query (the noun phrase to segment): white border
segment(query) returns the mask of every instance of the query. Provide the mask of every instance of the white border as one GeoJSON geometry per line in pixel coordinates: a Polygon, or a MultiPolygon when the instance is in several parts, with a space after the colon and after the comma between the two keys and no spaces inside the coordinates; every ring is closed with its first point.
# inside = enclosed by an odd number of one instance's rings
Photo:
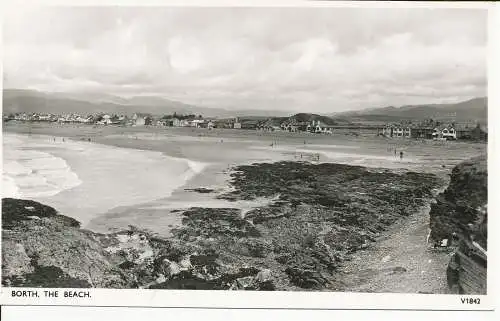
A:
{"type": "MultiPolygon", "coordinates": [[[[473,296],[481,298],[481,305],[462,305],[460,300],[463,296],[450,295],[400,294],[336,293],[328,292],[260,292],[173,290],[129,290],[89,289],[92,299],[73,299],[67,298],[51,299],[42,297],[37,299],[10,298],[10,288],[0,288],[0,303],[7,305],[68,305],[91,306],[180,307],[205,308],[270,309],[346,309],[433,310],[490,310],[494,308],[494,299],[497,293],[495,286],[498,278],[492,272],[488,274],[488,296],[473,296]]],[[[71,6],[105,5],[150,6],[178,6],[193,7],[198,6],[225,7],[229,6],[248,7],[326,7],[385,8],[389,7],[406,8],[468,8],[489,9],[488,68],[489,118],[495,120],[499,103],[498,94],[499,83],[498,74],[499,63],[492,57],[500,57],[498,42],[500,31],[498,6],[494,3],[462,2],[455,3],[445,2],[364,2],[275,0],[271,1],[259,0],[241,0],[237,1],[223,0],[148,0],[144,1],[132,0],[100,0],[73,0],[71,6]]],[[[497,182],[497,167],[491,164],[498,164],[496,157],[497,145],[497,129],[493,126],[489,126],[489,191],[495,191],[497,182]]],[[[36,4],[47,5],[69,5],[68,1],[56,0],[27,0],[11,1],[7,4],[2,0],[2,13],[7,14],[8,10],[22,10],[19,6],[36,4]]],[[[498,228],[498,220],[495,214],[489,217],[489,232],[490,255],[489,270],[493,272],[498,265],[497,251],[491,250],[491,245],[498,244],[494,226],[498,228]]],[[[499,205],[491,192],[490,197],[489,212],[499,213],[499,205]]],[[[41,292],[45,289],[33,289],[41,292]]]]}
{"type": "Polygon", "coordinates": [[[3,321],[35,320],[67,321],[69,316],[72,321],[101,320],[106,321],[118,319],[123,320],[174,320],[179,321],[190,320],[233,320],[244,321],[267,320],[312,320],[317,321],[350,320],[388,321],[441,320],[466,321],[475,320],[494,320],[494,313],[489,312],[465,311],[456,312],[444,311],[362,311],[344,311],[304,310],[300,311],[294,310],[219,310],[215,309],[205,310],[181,309],[157,309],[151,308],[147,309],[127,308],[94,308],[56,307],[3,307],[2,312],[3,321]]]}
{"type": "Polygon", "coordinates": [[[342,7],[365,8],[470,8],[481,8],[485,9],[495,7],[494,3],[483,1],[465,1],[461,2],[445,1],[347,1],[325,0],[142,0],[74,0],[70,2],[63,0],[2,0],[3,4],[8,3],[8,6],[18,9],[21,6],[43,5],[60,6],[108,6],[112,5],[127,6],[170,6],[193,7],[298,7],[342,7]]]}
{"type": "MultiPolygon", "coordinates": [[[[487,279],[488,295],[496,298],[497,307],[499,302],[498,293],[498,289],[500,278],[494,272],[499,265],[499,258],[496,246],[500,242],[496,231],[500,225],[500,221],[498,216],[493,213],[500,213],[499,198],[495,197],[500,189],[499,182],[499,168],[500,160],[498,159],[499,143],[498,137],[499,131],[497,127],[493,125],[488,127],[488,211],[493,214],[488,216],[488,243],[490,246],[487,279]],[[495,246],[494,250],[490,247],[495,246]]],[[[494,57],[500,57],[500,7],[496,2],[494,7],[489,10],[488,21],[488,58],[487,62],[488,72],[488,119],[490,124],[494,124],[495,120],[500,119],[500,97],[499,93],[500,83],[500,62],[494,57]]]]}
{"type": "MultiPolygon", "coordinates": [[[[486,311],[493,310],[494,306],[491,294],[483,296],[470,296],[423,294],[376,293],[319,292],[251,291],[175,290],[125,289],[116,290],[108,289],[89,289],[92,298],[79,299],[62,297],[64,292],[72,289],[54,289],[59,291],[59,298],[49,298],[41,297],[36,299],[30,298],[13,298],[9,295],[13,288],[2,288],[1,304],[12,305],[67,305],[112,307],[121,306],[152,307],[164,307],[177,308],[181,307],[196,308],[253,309],[309,309],[332,310],[340,309],[347,310],[459,310],[481,310],[486,311]],[[469,297],[480,298],[481,305],[467,304],[462,304],[460,299],[469,297]]],[[[25,288],[16,288],[13,290],[38,290],[39,293],[48,289],[25,288]]],[[[74,289],[79,291],[84,289],[74,289]]]]}

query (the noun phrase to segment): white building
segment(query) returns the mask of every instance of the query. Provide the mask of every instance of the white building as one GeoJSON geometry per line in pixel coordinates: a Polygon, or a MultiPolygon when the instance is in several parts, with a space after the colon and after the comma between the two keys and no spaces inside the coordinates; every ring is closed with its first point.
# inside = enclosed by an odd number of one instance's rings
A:
{"type": "Polygon", "coordinates": [[[152,125],[153,119],[152,115],[151,114],[141,113],[135,113],[132,118],[132,121],[135,126],[152,125]]]}
{"type": "Polygon", "coordinates": [[[388,125],[382,129],[382,134],[387,137],[411,138],[411,128],[407,126],[395,125],[388,125]]]}
{"type": "Polygon", "coordinates": [[[435,128],[433,134],[432,133],[433,139],[437,139],[456,140],[457,138],[457,133],[455,129],[451,126],[444,126],[446,127],[439,128],[435,128]]]}
{"type": "Polygon", "coordinates": [[[310,125],[307,126],[307,130],[308,132],[317,133],[329,134],[333,134],[333,126],[326,125],[321,124],[321,123],[318,119],[317,121],[313,120],[310,125]]]}
{"type": "Polygon", "coordinates": [[[240,129],[242,128],[241,123],[238,118],[237,116],[234,120],[234,122],[232,128],[236,129],[240,129]]]}

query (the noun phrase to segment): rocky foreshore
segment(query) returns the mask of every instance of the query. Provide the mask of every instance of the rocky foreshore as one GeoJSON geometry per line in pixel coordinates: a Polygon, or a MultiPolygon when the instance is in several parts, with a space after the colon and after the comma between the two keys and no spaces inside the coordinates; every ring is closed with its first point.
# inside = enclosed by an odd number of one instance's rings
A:
{"type": "Polygon", "coordinates": [[[447,189],[437,197],[436,202],[431,205],[430,217],[431,236],[435,243],[446,243],[447,247],[453,250],[446,272],[448,286],[451,293],[462,294],[479,294],[483,295],[487,293],[487,250],[488,246],[487,233],[488,174],[487,165],[487,156],[483,155],[461,163],[453,168],[447,189]]]}
{"type": "MultiPolygon", "coordinates": [[[[488,178],[487,165],[487,156],[483,155],[463,162],[454,167],[450,176],[450,182],[446,190],[436,198],[436,202],[432,204],[430,215],[431,236],[433,240],[439,241],[445,239],[451,240],[453,233],[458,235],[470,232],[471,225],[480,224],[484,217],[486,211],[488,192],[487,182],[488,178]]],[[[487,247],[486,238],[478,234],[476,238],[485,249],[487,247]]]]}
{"type": "Polygon", "coordinates": [[[381,232],[393,223],[409,215],[430,201],[442,181],[432,174],[408,172],[396,173],[387,170],[335,164],[313,164],[297,162],[280,162],[237,166],[232,173],[232,191],[216,196],[230,201],[249,200],[265,197],[275,199],[271,204],[245,211],[232,208],[191,208],[183,211],[182,226],[174,230],[172,237],[165,238],[133,228],[117,233],[101,234],[82,229],[77,221],[59,214],[55,209],[33,201],[14,199],[2,199],[3,230],[2,237],[2,285],[8,286],[188,289],[283,290],[325,289],[335,290],[335,272],[341,261],[348,260],[353,252],[370,246],[381,232]]]}

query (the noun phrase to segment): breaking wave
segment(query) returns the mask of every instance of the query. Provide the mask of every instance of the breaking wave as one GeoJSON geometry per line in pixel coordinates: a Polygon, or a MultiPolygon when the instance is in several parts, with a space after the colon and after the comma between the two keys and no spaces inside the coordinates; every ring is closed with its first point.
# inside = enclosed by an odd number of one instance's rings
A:
{"type": "Polygon", "coordinates": [[[24,198],[54,196],[64,190],[74,188],[82,183],[77,174],[71,168],[65,160],[50,153],[46,152],[31,150],[25,150],[18,140],[4,137],[2,185],[2,197],[17,197],[24,198]]]}

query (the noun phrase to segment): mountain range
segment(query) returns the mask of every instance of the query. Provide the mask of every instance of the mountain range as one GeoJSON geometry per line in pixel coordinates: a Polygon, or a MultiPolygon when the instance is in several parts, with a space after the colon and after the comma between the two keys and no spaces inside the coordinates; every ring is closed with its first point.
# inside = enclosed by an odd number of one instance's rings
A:
{"type": "MultiPolygon", "coordinates": [[[[28,113],[48,113],[59,114],[76,113],[84,115],[101,113],[125,114],[130,115],[136,112],[148,113],[154,115],[162,115],[175,113],[182,114],[200,114],[206,117],[238,117],[252,116],[260,118],[286,116],[290,116],[291,112],[270,110],[230,110],[222,108],[213,108],[191,105],[157,96],[138,96],[127,98],[101,93],[51,93],[22,89],[3,89],[3,114],[23,112],[28,113]]],[[[411,105],[399,107],[386,107],[336,113],[325,116],[304,117],[311,114],[298,114],[300,119],[313,118],[326,123],[384,123],[394,121],[432,119],[442,121],[469,121],[487,124],[487,96],[456,103],[448,104],[411,105]]]]}
{"type": "Polygon", "coordinates": [[[353,111],[331,114],[330,116],[334,118],[341,117],[348,118],[354,121],[388,122],[392,121],[432,119],[442,121],[473,121],[481,123],[487,123],[488,106],[488,101],[487,97],[480,97],[456,103],[442,104],[410,105],[399,107],[395,107],[391,106],[387,107],[366,109],[359,111],[353,111]]]}
{"type": "Polygon", "coordinates": [[[51,93],[22,89],[3,89],[3,114],[24,112],[27,113],[46,113],[61,114],[76,113],[84,115],[101,113],[125,114],[130,115],[136,112],[146,113],[154,115],[160,115],[171,114],[175,112],[179,114],[200,114],[206,117],[224,117],[247,116],[259,115],[264,116],[288,115],[288,113],[283,111],[261,110],[239,110],[237,111],[220,108],[203,107],[191,105],[157,96],[138,96],[127,98],[107,94],[95,93],[51,93]]]}

